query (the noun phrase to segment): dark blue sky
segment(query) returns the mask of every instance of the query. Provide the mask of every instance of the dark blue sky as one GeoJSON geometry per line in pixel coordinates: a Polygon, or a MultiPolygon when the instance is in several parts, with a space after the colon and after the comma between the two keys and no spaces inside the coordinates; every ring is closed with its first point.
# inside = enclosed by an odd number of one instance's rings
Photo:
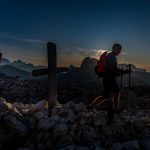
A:
{"type": "Polygon", "coordinates": [[[12,60],[19,58],[36,64],[45,64],[44,58],[46,53],[45,41],[53,41],[58,45],[59,61],[59,65],[67,65],[72,63],[76,65],[79,65],[83,57],[88,56],[96,56],[98,49],[111,49],[112,43],[117,42],[123,45],[124,53],[120,58],[120,62],[133,63],[141,67],[145,67],[150,69],[150,28],[150,4],[149,0],[1,0],[0,3],[0,49],[4,54],[4,55],[12,60]]]}

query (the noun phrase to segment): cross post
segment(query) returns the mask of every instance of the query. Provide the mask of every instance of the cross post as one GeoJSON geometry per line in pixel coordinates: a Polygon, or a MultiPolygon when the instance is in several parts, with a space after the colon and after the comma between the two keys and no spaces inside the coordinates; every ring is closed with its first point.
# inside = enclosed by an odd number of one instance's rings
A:
{"type": "Polygon", "coordinates": [[[47,43],[48,55],[47,53],[48,59],[48,86],[49,84],[48,89],[48,100],[49,108],[50,108],[56,104],[57,98],[57,79],[56,75],[57,65],[57,60],[56,45],[54,43],[50,42],[47,43]]]}
{"type": "Polygon", "coordinates": [[[57,98],[57,73],[60,73],[68,71],[68,68],[66,67],[57,67],[57,58],[56,45],[54,43],[50,42],[48,42],[47,45],[47,52],[48,64],[48,68],[46,69],[41,69],[33,70],[32,72],[32,76],[37,77],[37,76],[48,75],[48,99],[49,109],[50,109],[56,104],[57,98]]]}

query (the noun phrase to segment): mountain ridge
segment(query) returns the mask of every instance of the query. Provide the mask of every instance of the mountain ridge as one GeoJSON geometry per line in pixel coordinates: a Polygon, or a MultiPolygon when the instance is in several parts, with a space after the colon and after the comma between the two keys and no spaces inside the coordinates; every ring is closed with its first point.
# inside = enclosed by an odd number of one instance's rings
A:
{"type": "MultiPolygon", "coordinates": [[[[85,57],[82,62],[80,66],[81,67],[75,67],[71,65],[70,64],[69,71],[66,73],[60,73],[58,74],[58,78],[60,78],[63,80],[67,79],[77,80],[96,81],[97,81],[97,77],[95,73],[94,72],[94,68],[97,62],[97,59],[88,57],[85,57]]],[[[2,61],[0,72],[3,73],[4,73],[9,76],[18,76],[22,79],[30,79],[32,80],[33,78],[31,72],[36,69],[43,69],[47,67],[43,66],[36,66],[33,64],[28,63],[24,62],[21,60],[16,60],[12,62],[5,58],[3,58],[3,63],[2,61]]],[[[138,68],[134,65],[132,65],[133,70],[132,77],[132,82],[136,85],[150,85],[150,73],[145,70],[138,68]]],[[[126,74],[123,79],[124,79],[124,82],[127,86],[128,77],[126,74]]],[[[41,77],[43,76],[35,78],[34,79],[43,80],[47,79],[47,77],[41,77]]],[[[126,67],[126,64],[121,64],[120,67],[126,67]]]]}
{"type": "Polygon", "coordinates": [[[32,63],[27,63],[19,59],[18,60],[10,61],[9,59],[5,58],[3,58],[2,61],[1,65],[3,66],[4,65],[10,65],[16,68],[21,69],[21,70],[26,71],[31,73],[33,71],[31,70],[38,69],[45,69],[46,67],[45,66],[30,64],[32,63]]]}
{"type": "Polygon", "coordinates": [[[15,77],[18,76],[22,79],[31,79],[32,77],[31,73],[28,72],[17,68],[13,66],[9,65],[4,65],[0,67],[0,73],[3,73],[9,76],[15,77]]]}

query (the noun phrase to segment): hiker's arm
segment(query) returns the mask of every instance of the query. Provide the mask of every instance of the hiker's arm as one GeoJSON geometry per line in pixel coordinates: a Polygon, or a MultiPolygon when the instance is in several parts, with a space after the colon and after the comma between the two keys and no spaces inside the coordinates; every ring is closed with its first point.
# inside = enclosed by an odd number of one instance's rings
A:
{"type": "Polygon", "coordinates": [[[118,68],[117,75],[119,76],[123,74],[129,74],[133,71],[131,70],[123,70],[118,68]]]}
{"type": "Polygon", "coordinates": [[[131,74],[132,70],[123,70],[123,74],[131,74]]]}

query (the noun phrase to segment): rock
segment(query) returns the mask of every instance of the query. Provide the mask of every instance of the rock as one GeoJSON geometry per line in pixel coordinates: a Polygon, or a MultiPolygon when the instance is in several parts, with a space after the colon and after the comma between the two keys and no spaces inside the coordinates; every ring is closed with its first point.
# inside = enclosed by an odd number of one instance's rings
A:
{"type": "Polygon", "coordinates": [[[116,143],[112,145],[111,150],[122,150],[122,144],[118,143],[116,143]]]}
{"type": "Polygon", "coordinates": [[[86,125],[87,126],[84,126],[82,133],[83,131],[82,135],[83,133],[83,137],[84,139],[83,140],[89,144],[91,143],[91,144],[95,142],[96,141],[98,137],[96,129],[90,126],[86,125]]]}
{"type": "Polygon", "coordinates": [[[132,123],[136,131],[140,133],[142,130],[143,132],[143,130],[145,127],[145,123],[141,120],[137,119],[139,120],[132,121],[134,122],[132,123]]]}
{"type": "Polygon", "coordinates": [[[8,127],[14,132],[15,132],[22,136],[26,136],[28,133],[28,132],[25,125],[21,122],[19,121],[14,117],[10,115],[6,115],[5,118],[5,123],[7,126],[8,127]]]}
{"type": "Polygon", "coordinates": [[[13,102],[13,107],[14,107],[20,112],[24,115],[27,115],[30,111],[34,105],[32,104],[24,104],[20,102],[15,102],[14,104],[13,102]]]}
{"type": "Polygon", "coordinates": [[[78,150],[91,150],[87,147],[81,146],[79,146],[75,149],[78,150]]]}
{"type": "Polygon", "coordinates": [[[101,147],[96,147],[95,150],[105,150],[105,148],[101,147]]]}
{"type": "Polygon", "coordinates": [[[57,115],[58,115],[58,114],[62,109],[62,105],[57,105],[53,107],[52,111],[51,116],[54,117],[57,115]]]}
{"type": "Polygon", "coordinates": [[[59,137],[57,142],[56,145],[57,145],[56,149],[62,149],[60,150],[64,149],[64,150],[68,148],[70,150],[75,149],[75,146],[73,145],[73,141],[71,136],[67,135],[62,135],[64,136],[59,137]]]}
{"type": "Polygon", "coordinates": [[[11,103],[7,102],[6,101],[4,98],[0,98],[0,112],[9,112],[13,115],[17,116],[21,116],[21,113],[14,107],[13,106],[11,103]]]}
{"type": "Polygon", "coordinates": [[[75,141],[76,142],[82,145],[89,145],[87,146],[91,145],[90,146],[95,143],[98,139],[98,137],[96,129],[95,129],[92,127],[88,125],[82,125],[79,123],[80,124],[76,125],[72,128],[75,130],[71,132],[71,134],[73,137],[75,141]]]}
{"type": "Polygon", "coordinates": [[[35,118],[38,120],[44,119],[48,118],[48,111],[37,111],[39,112],[35,113],[35,118]]]}
{"type": "Polygon", "coordinates": [[[42,111],[48,110],[48,102],[45,100],[41,100],[43,101],[40,101],[34,105],[32,109],[29,111],[33,112],[42,111]]]}
{"type": "Polygon", "coordinates": [[[75,112],[70,108],[74,108],[73,107],[72,105],[74,104],[70,105],[72,104],[67,104],[63,106],[59,104],[58,106],[54,106],[54,108],[52,110],[52,118],[56,121],[62,122],[65,123],[71,123],[75,122],[75,120],[77,119],[77,115],[76,117],[75,112]]]}
{"type": "Polygon", "coordinates": [[[140,141],[139,142],[142,149],[143,150],[150,150],[150,135],[148,136],[146,136],[142,137],[140,141]]]}
{"type": "Polygon", "coordinates": [[[56,124],[54,131],[54,136],[58,137],[61,136],[66,135],[68,133],[69,129],[68,125],[64,123],[58,123],[60,124],[56,124]]]}
{"type": "Polygon", "coordinates": [[[59,148],[55,150],[75,150],[75,146],[73,145],[69,145],[67,146],[62,147],[64,148],[59,148]]]}
{"type": "Polygon", "coordinates": [[[133,140],[135,141],[130,141],[123,143],[123,147],[122,145],[123,149],[128,150],[141,150],[141,149],[137,140],[133,140]]]}
{"type": "Polygon", "coordinates": [[[31,117],[27,117],[27,128],[30,132],[31,129],[31,131],[35,129],[37,125],[37,120],[35,118],[31,117]]]}
{"type": "Polygon", "coordinates": [[[55,121],[50,118],[45,118],[47,119],[41,119],[38,124],[38,129],[47,130],[48,130],[55,127],[56,123],[55,121]]]}
{"type": "Polygon", "coordinates": [[[70,101],[66,103],[65,106],[67,108],[74,110],[75,107],[75,103],[72,101],[70,101]]]}
{"type": "Polygon", "coordinates": [[[37,143],[36,145],[38,150],[46,150],[47,149],[45,144],[41,143],[37,143]]]}
{"type": "Polygon", "coordinates": [[[127,120],[122,113],[115,116],[115,123],[107,125],[107,112],[103,111],[93,111],[95,110],[88,111],[85,109],[85,105],[81,103],[75,104],[71,101],[68,103],[62,105],[58,103],[57,105],[53,107],[51,111],[51,115],[49,115],[48,110],[48,105],[46,101],[39,101],[38,103],[34,104],[12,103],[8,102],[2,98],[0,100],[0,148],[5,149],[4,147],[9,144],[11,148],[15,144],[15,149],[44,150],[50,149],[63,150],[85,150],[107,150],[105,149],[114,150],[141,150],[149,150],[149,142],[150,132],[147,119],[142,115],[142,118],[134,116],[131,121],[127,120]]]}
{"type": "Polygon", "coordinates": [[[74,113],[70,112],[67,117],[68,122],[74,123],[75,122],[77,117],[76,117],[74,113]]]}
{"type": "Polygon", "coordinates": [[[100,112],[95,116],[94,121],[94,126],[96,127],[104,125],[106,125],[107,121],[107,112],[100,112]]]}
{"type": "Polygon", "coordinates": [[[74,110],[76,112],[83,112],[81,111],[85,109],[85,106],[82,104],[84,103],[78,103],[80,104],[76,104],[74,110]]]}
{"type": "Polygon", "coordinates": [[[136,138],[136,133],[135,129],[134,129],[132,124],[129,121],[129,123],[124,120],[118,120],[118,121],[112,124],[108,125],[103,128],[105,135],[109,137],[113,137],[114,139],[122,141],[129,140],[136,138]]]}

